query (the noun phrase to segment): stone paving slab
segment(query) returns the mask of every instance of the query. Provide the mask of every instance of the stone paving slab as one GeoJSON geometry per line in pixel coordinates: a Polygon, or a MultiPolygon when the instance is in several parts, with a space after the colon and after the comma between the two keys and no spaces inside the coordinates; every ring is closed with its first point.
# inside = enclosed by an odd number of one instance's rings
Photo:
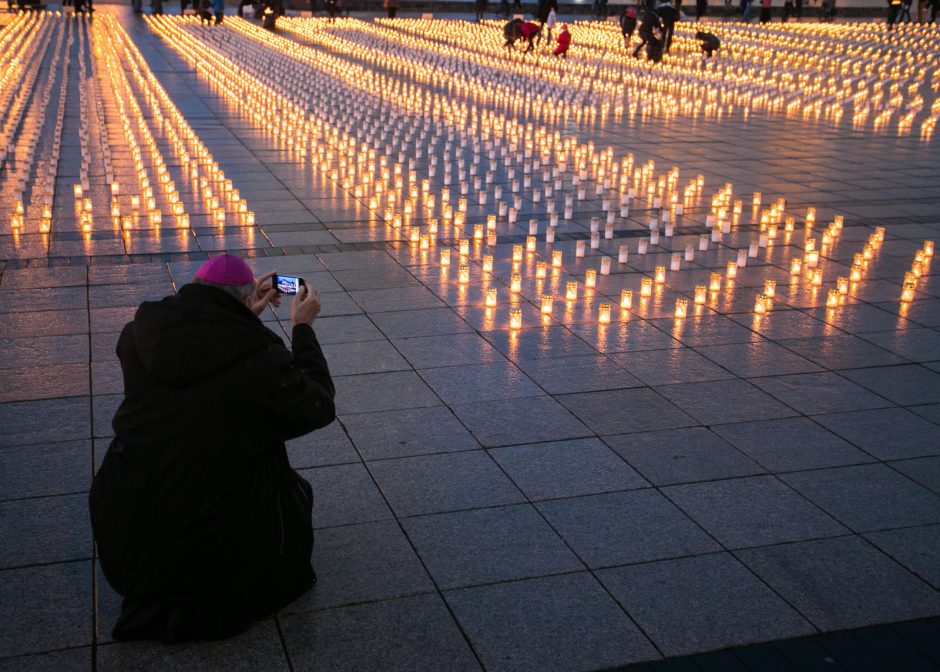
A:
{"type": "MultiPolygon", "coordinates": [[[[192,67],[124,9],[100,8],[118,15],[158,79],[257,214],[260,225],[215,229],[197,212],[191,233],[135,231],[130,243],[106,227],[85,239],[71,215],[59,217],[51,246],[29,233],[15,247],[5,219],[0,229],[0,522],[6,541],[0,555],[0,669],[592,670],[804,635],[803,639],[706,654],[692,666],[709,669],[810,667],[819,651],[838,651],[840,663],[864,650],[902,670],[930,664],[931,622],[856,635],[832,631],[940,615],[938,528],[940,513],[940,276],[929,266],[908,309],[898,304],[901,279],[924,239],[940,239],[937,141],[759,113],[726,119],[654,116],[564,127],[599,147],[680,168],[684,180],[701,172],[709,190],[732,181],[736,198],[784,196],[795,213],[815,205],[822,221],[841,212],[847,227],[822,264],[829,282],[844,274],[875,226],[887,226],[886,240],[865,277],[836,312],[820,306],[825,295],[792,279],[786,262],[806,245],[803,232],[762,251],[701,313],[675,320],[674,303],[736,258],[754,231],[737,231],[675,272],[649,304],[604,328],[597,327],[597,306],[632,288],[705,232],[706,204],[687,215],[683,232],[640,256],[635,245],[648,232],[645,209],[618,224],[617,238],[577,259],[576,240],[589,241],[589,218],[604,215],[600,196],[590,193],[558,231],[566,272],[557,278],[558,291],[609,256],[614,272],[598,276],[596,293],[569,310],[561,300],[543,326],[530,260],[516,305],[524,305],[524,329],[511,333],[507,302],[488,315],[479,280],[458,288],[454,263],[442,285],[439,258],[413,249],[402,231],[374,223],[365,205],[295,157],[211,89],[192,67]],[[316,327],[337,381],[338,422],[288,445],[291,462],[314,485],[317,588],[232,641],[171,646],[110,640],[120,602],[97,569],[85,505],[91,477],[106,450],[122,384],[114,350],[119,332],[142,300],[160,298],[185,284],[208,255],[221,249],[247,255],[253,270],[300,274],[323,291],[324,309],[316,327]],[[767,316],[751,312],[765,279],[777,280],[778,302],[767,316]],[[631,245],[629,264],[616,264],[619,244],[631,245]]],[[[543,238],[548,215],[527,195],[514,228],[502,220],[494,270],[502,299],[509,294],[511,244],[524,244],[530,216],[541,223],[537,254],[551,256],[543,238]]],[[[80,167],[75,89],[68,96],[56,208],[67,205],[80,167]]],[[[287,303],[262,318],[289,339],[287,303]]],[[[487,209],[470,193],[468,222],[482,221],[487,209]]],[[[95,194],[105,192],[104,173],[92,175],[95,194]]],[[[494,181],[509,193],[511,180],[501,171],[494,181]]]]}

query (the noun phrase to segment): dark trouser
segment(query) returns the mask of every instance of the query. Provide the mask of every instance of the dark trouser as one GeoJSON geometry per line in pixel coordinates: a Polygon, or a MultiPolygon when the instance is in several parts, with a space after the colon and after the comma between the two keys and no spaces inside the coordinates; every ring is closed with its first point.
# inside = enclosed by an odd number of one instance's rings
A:
{"type": "Polygon", "coordinates": [[[901,4],[893,4],[889,6],[888,10],[887,23],[889,29],[893,28],[894,24],[899,22],[901,8],[901,4]]]}
{"type": "Polygon", "coordinates": [[[392,18],[392,19],[396,17],[397,9],[397,7],[388,7],[388,18],[392,18]]]}
{"type": "Polygon", "coordinates": [[[674,30],[674,23],[664,23],[663,32],[664,48],[664,52],[667,53],[670,51],[674,30]]]}

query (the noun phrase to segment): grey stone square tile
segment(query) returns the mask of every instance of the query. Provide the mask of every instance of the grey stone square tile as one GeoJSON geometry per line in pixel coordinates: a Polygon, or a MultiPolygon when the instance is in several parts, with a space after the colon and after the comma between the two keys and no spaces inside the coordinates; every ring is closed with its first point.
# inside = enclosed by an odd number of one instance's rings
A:
{"type": "Polygon", "coordinates": [[[894,468],[935,493],[940,494],[940,457],[927,457],[917,459],[897,461],[888,464],[894,468]]]}
{"type": "Polygon", "coordinates": [[[935,424],[940,425],[940,404],[931,404],[929,405],[924,405],[911,407],[909,410],[935,424]]]}
{"type": "Polygon", "coordinates": [[[660,657],[654,648],[593,577],[586,573],[577,573],[446,592],[445,597],[481,659],[486,669],[494,672],[513,671],[547,672],[602,669],[660,657]]]}
{"type": "Polygon", "coordinates": [[[371,319],[386,336],[391,339],[409,338],[445,334],[465,333],[473,331],[472,327],[463,320],[459,315],[449,308],[432,308],[417,310],[405,310],[370,314],[371,319]]]}
{"type": "Polygon", "coordinates": [[[403,519],[402,525],[437,585],[445,589],[555,574],[585,569],[583,565],[531,505],[526,504],[403,519]]]}
{"type": "Polygon", "coordinates": [[[878,623],[893,622],[935,615],[940,611],[940,593],[865,541],[854,536],[781,545],[737,551],[738,558],[820,630],[828,631],[866,626],[878,623]]]}
{"type": "Polygon", "coordinates": [[[870,304],[849,304],[834,310],[819,308],[809,311],[810,314],[835,326],[851,334],[863,334],[874,332],[904,329],[915,326],[909,321],[897,315],[870,304]]]}
{"type": "Polygon", "coordinates": [[[0,502],[0,526],[4,531],[4,543],[0,549],[0,568],[68,561],[89,558],[92,554],[90,522],[88,516],[88,500],[85,494],[46,497],[0,502]]]}
{"type": "Polygon", "coordinates": [[[86,672],[92,668],[92,648],[87,646],[18,657],[0,659],[0,672],[46,672],[51,669],[60,672],[86,672]]]}
{"type": "Polygon", "coordinates": [[[245,633],[235,638],[221,640],[167,645],[157,642],[138,641],[106,644],[97,649],[98,669],[103,672],[133,669],[142,672],[154,672],[168,670],[224,669],[236,672],[248,672],[261,669],[286,672],[289,667],[274,620],[270,619],[253,623],[245,633]]]}
{"type": "Polygon", "coordinates": [[[372,460],[468,450],[479,448],[479,444],[448,408],[443,406],[351,415],[340,418],[364,460],[372,460]]]}
{"type": "Polygon", "coordinates": [[[809,623],[730,554],[718,553],[602,570],[598,572],[598,577],[665,656],[677,656],[752,643],[811,634],[815,630],[809,623]]]}
{"type": "Polygon", "coordinates": [[[657,388],[658,392],[683,411],[702,424],[709,425],[755,420],[783,418],[796,415],[795,411],[780,403],[747,381],[741,380],[725,380],[708,382],[671,385],[657,388]]]}
{"type": "Polygon", "coordinates": [[[329,365],[331,374],[335,376],[351,375],[391,371],[410,370],[411,366],[388,341],[384,340],[379,340],[323,345],[322,349],[329,365]]]}
{"type": "Polygon", "coordinates": [[[940,402],[940,373],[915,364],[850,370],[842,372],[844,376],[899,405],[910,405],[940,402]]]}
{"type": "Polygon", "coordinates": [[[764,473],[764,469],[707,428],[695,427],[603,437],[604,441],[652,483],[657,486],[753,475],[764,473]]]}
{"type": "Polygon", "coordinates": [[[872,457],[807,418],[793,418],[721,425],[713,427],[713,431],[771,472],[780,472],[872,462],[872,457]]]}
{"type": "Polygon", "coordinates": [[[801,338],[778,341],[779,344],[823,367],[829,369],[857,368],[861,366],[884,365],[904,363],[902,358],[859,337],[850,335],[824,336],[808,338],[801,338]]]}
{"type": "Polygon", "coordinates": [[[670,332],[659,329],[651,322],[632,315],[627,320],[613,323],[602,328],[595,324],[590,323],[570,325],[570,329],[599,352],[608,353],[675,348],[680,347],[681,343],[670,335],[670,332]]]}
{"type": "MultiPolygon", "coordinates": [[[[0,369],[0,375],[12,383],[0,389],[0,403],[67,397],[87,396],[90,392],[90,374],[86,356],[81,363],[64,363],[0,369]]],[[[27,356],[22,362],[30,361],[27,356]]]]}
{"type": "Polygon", "coordinates": [[[392,514],[363,464],[359,463],[329,466],[314,469],[300,470],[300,475],[309,481],[313,488],[314,499],[313,520],[315,528],[329,527],[381,520],[391,518],[392,514]]]}
{"type": "MultiPolygon", "coordinates": [[[[744,326],[752,329],[766,338],[776,341],[781,339],[800,338],[819,336],[831,337],[842,335],[839,331],[832,326],[803,312],[795,310],[774,310],[769,313],[760,316],[756,320],[754,315],[736,315],[731,318],[744,326]]],[[[749,296],[749,300],[753,302],[753,297],[749,296]]]]}
{"type": "Polygon", "coordinates": [[[92,449],[90,440],[8,447],[0,449],[0,463],[3,467],[0,471],[0,500],[86,492],[90,487],[92,472],[92,449]]]}
{"type": "Polygon", "coordinates": [[[402,339],[394,339],[393,344],[417,370],[443,366],[453,366],[505,361],[503,356],[478,333],[462,333],[402,339]]]}
{"type": "Polygon", "coordinates": [[[590,438],[492,449],[488,451],[530,500],[553,499],[645,487],[649,484],[633,469],[599,440],[595,438],[590,438]]]}
{"type": "MultiPolygon", "coordinates": [[[[384,340],[384,336],[370,319],[364,315],[345,315],[341,316],[318,318],[315,323],[315,330],[319,343],[323,346],[338,344],[344,344],[363,341],[384,340]]],[[[332,365],[332,360],[328,359],[332,365]]]]}
{"type": "Polygon", "coordinates": [[[659,350],[610,354],[611,359],[647,385],[660,385],[717,380],[735,377],[730,373],[688,347],[659,350]]]}
{"type": "Polygon", "coordinates": [[[409,597],[284,617],[280,619],[286,649],[295,670],[302,672],[411,672],[418,670],[472,671],[480,669],[470,648],[438,594],[409,597]]]}
{"type": "Polygon", "coordinates": [[[445,305],[441,300],[426,288],[422,286],[414,286],[351,291],[350,295],[361,308],[367,313],[377,313],[390,311],[411,310],[430,308],[439,308],[445,305]]]}
{"type": "Polygon", "coordinates": [[[336,410],[339,415],[434,406],[442,404],[439,399],[414,371],[403,371],[349,376],[344,376],[333,378],[337,390],[335,401],[336,410]]]}
{"type": "Polygon", "coordinates": [[[498,350],[515,363],[528,359],[551,357],[569,357],[598,354],[596,350],[566,327],[555,324],[512,331],[487,331],[484,335],[498,350]]]}
{"type": "Polygon", "coordinates": [[[369,467],[394,511],[400,516],[408,516],[524,502],[524,497],[483,450],[458,453],[422,456],[372,462],[369,467]]]}
{"type": "Polygon", "coordinates": [[[32,312],[21,312],[5,313],[0,321],[0,339],[17,338],[22,339],[43,336],[76,335],[89,333],[89,317],[87,308],[73,308],[75,309],[51,310],[32,312]]]}
{"type": "Polygon", "coordinates": [[[492,447],[585,437],[591,435],[591,431],[552,397],[541,396],[463,404],[453,407],[454,412],[484,447],[492,447]]]}
{"type": "Polygon", "coordinates": [[[118,408],[124,399],[123,394],[111,394],[109,395],[99,395],[92,397],[92,421],[93,437],[97,438],[102,437],[110,437],[114,435],[112,421],[118,408]]]}
{"type": "Polygon", "coordinates": [[[316,531],[313,555],[313,565],[318,577],[316,586],[282,610],[281,614],[299,613],[338,606],[406,596],[433,591],[433,585],[396,521],[382,521],[343,527],[328,528],[316,531]]]}
{"type": "Polygon", "coordinates": [[[940,525],[929,525],[868,533],[864,537],[935,588],[940,589],[940,525]]]}
{"type": "Polygon", "coordinates": [[[848,530],[775,478],[770,476],[752,477],[694,484],[672,486],[662,489],[665,495],[727,548],[741,548],[845,534],[848,530]]]}
{"type": "Polygon", "coordinates": [[[91,561],[81,561],[28,567],[0,572],[0,621],[8,625],[0,631],[0,658],[48,651],[56,648],[87,646],[92,642],[92,614],[93,606],[91,561]]]}
{"type": "Polygon", "coordinates": [[[603,435],[645,431],[697,425],[695,420],[651,389],[645,388],[638,388],[563,395],[558,396],[559,401],[598,434],[603,435]]]}
{"type": "Polygon", "coordinates": [[[723,315],[701,315],[678,321],[657,319],[649,321],[664,332],[679,340],[682,344],[692,347],[741,343],[759,340],[760,336],[748,328],[750,324],[742,325],[723,315]]]}
{"type": "Polygon", "coordinates": [[[419,282],[410,272],[400,265],[384,265],[377,267],[372,266],[367,268],[335,270],[331,274],[346,291],[377,289],[399,287],[417,286],[419,282]]]}
{"type": "Polygon", "coordinates": [[[930,298],[917,300],[909,304],[902,304],[895,300],[888,303],[876,303],[877,307],[897,315],[901,315],[909,321],[925,327],[940,327],[940,299],[930,298]]]}
{"type": "Polygon", "coordinates": [[[587,355],[571,357],[524,359],[518,361],[518,366],[535,382],[550,394],[560,394],[618,389],[642,386],[642,383],[615,363],[609,357],[602,355],[587,355]]]}
{"type": "Polygon", "coordinates": [[[288,456],[291,464],[295,469],[358,462],[360,458],[339,421],[335,421],[326,427],[291,440],[286,443],[288,456]]]}
{"type": "Polygon", "coordinates": [[[485,364],[441,367],[420,370],[419,374],[447,405],[475,402],[544,395],[543,390],[531,380],[514,364],[508,361],[499,361],[485,364]]]}
{"type": "Polygon", "coordinates": [[[940,332],[933,329],[912,329],[865,334],[864,338],[895,354],[915,362],[926,362],[940,360],[940,332]]]}
{"type": "Polygon", "coordinates": [[[70,398],[4,403],[0,405],[0,447],[28,444],[47,443],[77,439],[91,439],[91,417],[89,397],[74,397],[70,398]]]}
{"type": "Polygon", "coordinates": [[[832,372],[798,374],[752,379],[751,382],[782,402],[802,413],[811,415],[834,412],[881,408],[891,405],[888,401],[832,372]]]}
{"type": "Polygon", "coordinates": [[[320,253],[316,256],[328,270],[334,271],[382,266],[399,265],[383,250],[363,250],[357,251],[320,253]]]}
{"type": "Polygon", "coordinates": [[[736,375],[746,378],[811,372],[820,370],[820,367],[805,359],[774,343],[764,341],[750,343],[700,347],[697,351],[736,375]]]}
{"type": "Polygon", "coordinates": [[[860,412],[838,413],[813,417],[815,421],[872,455],[879,460],[900,459],[940,454],[940,428],[905,409],[897,408],[887,408],[860,412]]]}
{"type": "Polygon", "coordinates": [[[872,464],[793,473],[781,476],[785,482],[838,520],[857,532],[940,522],[940,496],[929,491],[885,465],[872,464]]]}
{"type": "Polygon", "coordinates": [[[698,554],[719,550],[718,544],[714,541],[672,503],[656,490],[646,489],[542,502],[537,505],[555,529],[589,567],[595,568],[698,554]]]}

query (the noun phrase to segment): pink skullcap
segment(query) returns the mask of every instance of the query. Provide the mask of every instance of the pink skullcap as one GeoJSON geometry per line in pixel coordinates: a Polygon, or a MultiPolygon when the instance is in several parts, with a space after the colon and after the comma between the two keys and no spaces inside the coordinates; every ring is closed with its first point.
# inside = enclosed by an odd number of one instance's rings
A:
{"type": "Polygon", "coordinates": [[[195,274],[195,278],[207,282],[219,285],[245,285],[254,282],[254,276],[252,271],[249,267],[241,258],[226,254],[213,257],[201,265],[195,274]]]}

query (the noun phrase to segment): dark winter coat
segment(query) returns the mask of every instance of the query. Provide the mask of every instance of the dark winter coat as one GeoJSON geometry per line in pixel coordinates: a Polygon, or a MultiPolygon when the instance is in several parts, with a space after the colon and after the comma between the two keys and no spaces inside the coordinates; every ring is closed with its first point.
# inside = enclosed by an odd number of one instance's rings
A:
{"type": "Polygon", "coordinates": [[[334,390],[327,364],[311,326],[294,326],[292,352],[247,307],[220,289],[202,285],[185,285],[177,295],[142,305],[120,336],[117,349],[123,372],[125,397],[113,420],[114,437],[90,491],[90,510],[102,568],[111,587],[124,596],[122,612],[113,632],[118,639],[153,638],[169,641],[232,635],[246,628],[248,622],[278,609],[309,589],[316,579],[310,561],[313,540],[311,523],[312,495],[310,486],[289,466],[284,441],[329,424],[335,418],[334,390]]]}

